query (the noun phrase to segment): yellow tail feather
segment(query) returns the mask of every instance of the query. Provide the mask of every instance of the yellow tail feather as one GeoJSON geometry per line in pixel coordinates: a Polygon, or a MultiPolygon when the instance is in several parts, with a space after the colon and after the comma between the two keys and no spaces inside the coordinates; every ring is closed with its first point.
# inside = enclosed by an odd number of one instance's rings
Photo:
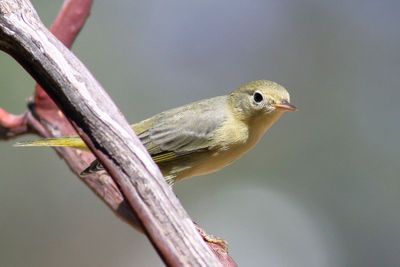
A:
{"type": "Polygon", "coordinates": [[[79,149],[86,150],[88,149],[86,145],[80,137],[76,136],[71,136],[69,137],[51,138],[35,140],[31,141],[17,142],[19,143],[14,144],[14,146],[21,147],[31,146],[32,147],[70,147],[79,149]]]}

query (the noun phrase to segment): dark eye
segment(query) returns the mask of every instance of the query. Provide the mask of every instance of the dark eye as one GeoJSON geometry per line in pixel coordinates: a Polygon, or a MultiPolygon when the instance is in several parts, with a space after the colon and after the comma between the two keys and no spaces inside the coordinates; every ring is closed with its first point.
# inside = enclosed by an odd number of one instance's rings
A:
{"type": "Polygon", "coordinates": [[[262,94],[258,92],[255,92],[253,96],[254,101],[257,103],[259,103],[263,101],[264,99],[262,94]]]}

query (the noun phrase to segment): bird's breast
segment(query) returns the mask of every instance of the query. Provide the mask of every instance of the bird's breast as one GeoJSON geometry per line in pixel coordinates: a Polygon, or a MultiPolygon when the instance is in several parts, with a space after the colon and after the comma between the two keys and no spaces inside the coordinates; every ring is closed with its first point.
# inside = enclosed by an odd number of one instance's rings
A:
{"type": "Polygon", "coordinates": [[[203,175],[214,172],[221,169],[235,161],[251,150],[260,140],[271,126],[278,120],[282,113],[274,112],[276,113],[263,117],[259,117],[251,121],[246,122],[238,121],[233,118],[225,122],[224,126],[219,129],[216,133],[215,140],[215,147],[205,153],[204,159],[197,161],[189,171],[191,176],[203,175]]]}

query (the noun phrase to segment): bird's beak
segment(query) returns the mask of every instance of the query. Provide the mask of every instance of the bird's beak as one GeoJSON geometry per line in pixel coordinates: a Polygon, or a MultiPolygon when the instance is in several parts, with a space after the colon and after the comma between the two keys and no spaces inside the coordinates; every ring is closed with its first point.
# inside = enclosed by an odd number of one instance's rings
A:
{"type": "Polygon", "coordinates": [[[298,110],[295,106],[289,103],[288,101],[284,100],[281,103],[275,104],[275,106],[278,110],[279,109],[286,111],[293,112],[298,110]]]}

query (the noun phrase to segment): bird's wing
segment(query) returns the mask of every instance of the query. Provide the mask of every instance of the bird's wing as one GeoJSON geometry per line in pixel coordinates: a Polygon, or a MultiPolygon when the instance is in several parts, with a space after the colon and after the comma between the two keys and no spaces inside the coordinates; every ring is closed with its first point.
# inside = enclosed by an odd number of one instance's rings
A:
{"type": "Polygon", "coordinates": [[[226,118],[225,108],[224,103],[217,103],[225,100],[221,97],[211,99],[206,102],[202,101],[194,103],[192,105],[179,108],[161,113],[145,121],[133,126],[133,128],[155,162],[159,163],[172,160],[185,155],[208,149],[212,141],[215,134],[215,130],[221,126],[226,118]]]}

